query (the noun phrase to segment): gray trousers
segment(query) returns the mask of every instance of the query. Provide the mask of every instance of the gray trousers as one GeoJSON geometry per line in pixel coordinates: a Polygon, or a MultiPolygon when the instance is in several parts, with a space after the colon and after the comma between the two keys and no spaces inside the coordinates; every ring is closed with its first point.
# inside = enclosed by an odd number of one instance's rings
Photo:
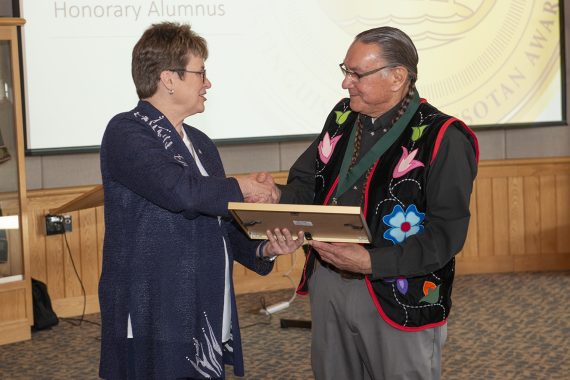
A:
{"type": "Polygon", "coordinates": [[[311,359],[314,375],[317,380],[354,380],[363,379],[386,380],[409,380],[416,379],[435,380],[440,379],[441,367],[441,356],[447,333],[447,325],[416,332],[405,332],[388,325],[380,316],[371,298],[364,280],[344,279],[337,273],[318,264],[315,272],[311,278],[309,284],[312,320],[312,336],[311,359]]]}

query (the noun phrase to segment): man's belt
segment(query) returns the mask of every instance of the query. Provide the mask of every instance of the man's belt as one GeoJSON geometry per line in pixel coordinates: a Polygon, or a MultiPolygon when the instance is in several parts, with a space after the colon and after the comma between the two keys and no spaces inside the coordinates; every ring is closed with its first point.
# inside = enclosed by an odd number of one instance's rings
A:
{"type": "Polygon", "coordinates": [[[365,278],[365,274],[359,273],[343,270],[338,268],[333,265],[326,262],[322,260],[318,260],[319,263],[324,267],[339,274],[340,274],[341,278],[348,279],[356,279],[361,280],[365,278]]]}

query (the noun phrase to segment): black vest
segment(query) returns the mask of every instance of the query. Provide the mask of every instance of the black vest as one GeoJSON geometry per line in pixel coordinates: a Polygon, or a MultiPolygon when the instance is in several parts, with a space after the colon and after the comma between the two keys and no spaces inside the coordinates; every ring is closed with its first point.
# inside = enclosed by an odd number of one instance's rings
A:
{"type": "MultiPolygon", "coordinates": [[[[426,196],[425,189],[431,164],[437,153],[441,139],[447,128],[456,128],[464,133],[475,147],[474,135],[461,121],[444,114],[423,100],[420,106],[400,136],[375,163],[367,181],[361,206],[372,236],[372,247],[386,247],[401,243],[415,234],[421,234],[425,225],[426,196]]],[[[372,280],[367,276],[365,280],[374,302],[382,318],[393,327],[408,331],[415,331],[444,324],[450,312],[455,259],[451,259],[443,268],[432,273],[415,277],[372,280]]],[[[315,204],[330,204],[337,186],[340,169],[349,144],[349,137],[358,114],[349,109],[349,99],[342,99],[331,112],[319,137],[319,142],[327,147],[324,151],[319,145],[319,153],[316,158],[315,204]]],[[[301,282],[297,290],[301,294],[306,294],[308,280],[314,269],[318,254],[312,248],[308,252],[301,282]]]]}

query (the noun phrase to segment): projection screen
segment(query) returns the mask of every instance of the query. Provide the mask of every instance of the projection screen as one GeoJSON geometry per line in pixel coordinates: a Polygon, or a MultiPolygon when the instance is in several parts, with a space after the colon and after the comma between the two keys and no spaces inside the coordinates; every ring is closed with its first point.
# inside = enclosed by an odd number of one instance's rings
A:
{"type": "Polygon", "coordinates": [[[351,1],[331,0],[152,0],[21,0],[21,14],[27,21],[23,29],[27,149],[30,153],[82,148],[98,148],[107,122],[113,115],[133,108],[138,101],[130,73],[130,56],[133,45],[148,26],[161,21],[187,22],[209,42],[210,55],[205,65],[213,87],[207,93],[206,112],[185,120],[219,142],[285,139],[318,133],[329,110],[346,93],[341,87],[342,76],[338,67],[356,33],[373,27],[387,25],[398,27],[410,35],[416,44],[420,55],[418,87],[421,96],[443,111],[461,118],[472,127],[531,126],[563,121],[563,73],[561,69],[560,6],[557,1],[505,0],[355,0],[351,1]]]}

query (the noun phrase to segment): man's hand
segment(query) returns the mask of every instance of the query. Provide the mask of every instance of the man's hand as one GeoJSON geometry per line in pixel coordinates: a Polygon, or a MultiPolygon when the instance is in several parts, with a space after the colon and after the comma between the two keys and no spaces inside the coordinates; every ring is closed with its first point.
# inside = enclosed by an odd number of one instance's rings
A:
{"type": "Polygon", "coordinates": [[[257,181],[258,173],[253,173],[246,176],[237,176],[235,177],[238,182],[241,191],[246,202],[267,203],[275,203],[271,201],[275,196],[275,185],[269,181],[257,181]]]}
{"type": "Polygon", "coordinates": [[[279,203],[281,195],[281,190],[277,187],[273,177],[267,172],[260,172],[258,173],[253,173],[255,176],[258,183],[265,184],[271,187],[271,192],[270,197],[263,201],[266,203],[279,203]]]}
{"type": "Polygon", "coordinates": [[[312,240],[308,242],[319,254],[324,261],[339,269],[357,273],[368,274],[372,273],[370,256],[368,251],[359,244],[349,243],[326,243],[312,240]]]}
{"type": "Polygon", "coordinates": [[[251,203],[278,203],[281,195],[280,191],[276,185],[272,176],[266,172],[262,172],[258,173],[253,173],[248,176],[241,176],[236,178],[240,184],[245,201],[251,203]]]}

